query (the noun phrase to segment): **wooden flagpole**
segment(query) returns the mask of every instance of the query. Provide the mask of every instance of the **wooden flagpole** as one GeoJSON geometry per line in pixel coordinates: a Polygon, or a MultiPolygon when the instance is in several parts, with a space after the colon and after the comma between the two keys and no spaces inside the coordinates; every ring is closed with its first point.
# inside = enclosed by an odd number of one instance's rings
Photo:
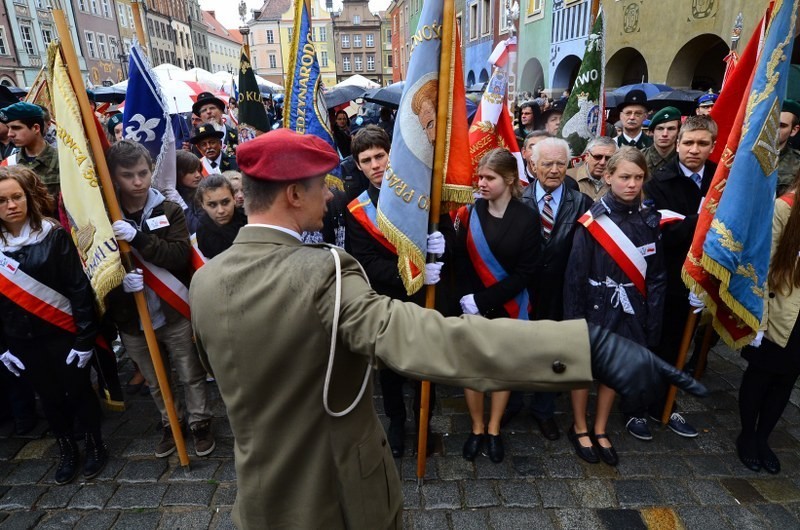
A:
{"type": "Polygon", "coordinates": [[[133,15],[133,19],[136,35],[140,46],[147,56],[150,57],[149,50],[147,43],[146,36],[141,16],[140,1],[138,0],[131,0],[131,7],[133,15]]]}
{"type": "MultiPolygon", "coordinates": [[[[690,308],[680,347],[679,354],[675,366],[678,370],[683,370],[690,345],[698,318],[698,314],[694,312],[695,308],[690,308]]],[[[666,404],[662,414],[662,425],[666,426],[672,411],[677,392],[677,386],[670,385],[666,400],[666,404]]]]}
{"type": "MultiPolygon", "coordinates": [[[[443,82],[450,77],[455,19],[454,0],[443,0],[443,15],[442,20],[438,102],[432,178],[428,234],[437,230],[441,211],[442,188],[444,177],[444,169],[450,94],[452,90],[449,82],[443,82]]],[[[422,381],[421,386],[420,409],[418,421],[418,439],[417,472],[418,485],[422,484],[426,469],[430,387],[430,381],[422,381]]],[[[427,285],[425,307],[431,309],[435,308],[436,285],[427,285]]],[[[428,253],[428,261],[435,261],[434,257],[428,253]]],[[[461,78],[453,82],[464,82],[461,78]]]]}
{"type": "MultiPolygon", "coordinates": [[[[61,48],[73,89],[79,104],[84,127],[93,155],[101,188],[112,222],[122,219],[122,213],[116,197],[102,146],[81,74],[74,46],[69,32],[69,28],[59,0],[51,0],[53,17],[61,42],[61,48]]],[[[164,402],[166,407],[181,466],[189,466],[189,461],[183,435],[177,415],[171,390],[143,292],[141,291],[133,294],[164,402]]],[[[118,240],[121,256],[128,272],[132,269],[129,243],[118,240]]]]}

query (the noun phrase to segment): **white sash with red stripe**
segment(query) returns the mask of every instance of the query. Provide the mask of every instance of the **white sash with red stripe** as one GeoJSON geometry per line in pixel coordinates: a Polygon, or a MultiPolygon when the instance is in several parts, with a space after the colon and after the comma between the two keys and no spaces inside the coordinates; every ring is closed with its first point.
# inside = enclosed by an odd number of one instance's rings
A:
{"type": "Polygon", "coordinates": [[[630,279],[642,295],[646,297],[646,285],[645,281],[647,268],[647,263],[644,257],[638,249],[622,230],[605,214],[595,219],[589,210],[579,219],[579,223],[583,224],[594,238],[606,251],[614,261],[630,279]]]}
{"type": "Polygon", "coordinates": [[[189,292],[187,287],[169,271],[163,268],[148,262],[142,258],[141,254],[133,248],[132,251],[136,265],[143,270],[144,282],[149,287],[163,300],[187,319],[191,319],[189,304],[189,292]]]}
{"type": "Polygon", "coordinates": [[[199,270],[208,260],[203,254],[199,248],[197,240],[197,234],[193,233],[190,237],[191,248],[191,263],[193,271],[199,270]]]}
{"type": "Polygon", "coordinates": [[[680,214],[671,210],[665,209],[661,209],[663,210],[658,210],[661,215],[660,224],[661,227],[670,224],[682,221],[685,219],[685,215],[680,214]]]}
{"type": "Polygon", "coordinates": [[[220,174],[221,172],[218,164],[217,168],[212,168],[209,160],[205,157],[201,158],[202,168],[202,172],[205,177],[211,174],[220,174]]]}
{"type": "Polygon", "coordinates": [[[17,165],[17,153],[12,153],[12,154],[1,162],[0,161],[0,166],[10,166],[17,165]]]}

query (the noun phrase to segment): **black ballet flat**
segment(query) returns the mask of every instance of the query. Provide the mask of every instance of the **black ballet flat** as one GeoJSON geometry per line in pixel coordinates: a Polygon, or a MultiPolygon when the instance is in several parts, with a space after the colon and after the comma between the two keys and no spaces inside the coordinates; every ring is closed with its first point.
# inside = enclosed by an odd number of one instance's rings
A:
{"type": "Polygon", "coordinates": [[[755,442],[746,442],[740,434],[736,441],[737,455],[742,463],[750,470],[756,472],[760,471],[761,467],[761,463],[758,456],[758,452],[755,446],[755,442]]]}
{"type": "Polygon", "coordinates": [[[619,463],[619,458],[613,446],[608,448],[602,446],[598,441],[600,439],[607,439],[610,443],[610,439],[607,434],[603,433],[599,434],[595,433],[592,438],[594,444],[601,460],[608,465],[615,466],[619,463]]]}
{"type": "Polygon", "coordinates": [[[580,433],[576,433],[573,424],[568,433],[568,438],[571,442],[578,456],[587,462],[592,464],[599,463],[600,460],[594,450],[594,446],[586,447],[582,446],[579,441],[580,438],[591,438],[588,432],[580,433]]]}
{"type": "Polygon", "coordinates": [[[487,441],[487,452],[490,459],[493,463],[500,463],[504,458],[504,448],[501,434],[495,435],[488,434],[486,437],[487,441]]]}
{"type": "Polygon", "coordinates": [[[758,459],[764,470],[771,474],[778,474],[781,469],[780,462],[776,454],[769,447],[765,441],[757,444],[758,459]]]}
{"type": "Polygon", "coordinates": [[[471,433],[468,438],[463,447],[463,457],[469,461],[474,461],[483,446],[484,436],[483,434],[479,434],[471,433]]]}

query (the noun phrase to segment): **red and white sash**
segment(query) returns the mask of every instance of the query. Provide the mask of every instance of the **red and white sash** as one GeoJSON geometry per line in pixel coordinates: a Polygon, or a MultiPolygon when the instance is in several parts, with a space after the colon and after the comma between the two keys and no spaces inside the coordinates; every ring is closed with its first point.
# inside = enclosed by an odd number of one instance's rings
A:
{"type": "Polygon", "coordinates": [[[662,227],[666,225],[679,222],[685,220],[685,215],[666,209],[661,209],[663,210],[658,210],[661,215],[659,226],[662,227]]]}
{"type": "Polygon", "coordinates": [[[646,297],[646,285],[645,281],[647,268],[647,263],[644,257],[638,249],[622,230],[605,214],[595,219],[589,210],[579,219],[579,223],[584,225],[597,242],[602,246],[614,261],[630,279],[642,295],[646,297]]]}
{"type": "Polygon", "coordinates": [[[782,200],[791,207],[795,206],[794,205],[795,199],[795,192],[789,192],[778,198],[782,200]]]}
{"type": "Polygon", "coordinates": [[[197,234],[193,233],[190,237],[191,249],[191,265],[193,272],[199,270],[208,260],[203,254],[199,248],[197,240],[197,234]]]}
{"type": "Polygon", "coordinates": [[[190,320],[189,295],[188,288],[177,278],[172,273],[165,269],[144,260],[139,252],[132,248],[132,252],[136,266],[143,270],[144,282],[150,288],[164,301],[183,316],[190,320]]]}
{"type": "Polygon", "coordinates": [[[1,162],[0,163],[0,167],[17,165],[17,153],[12,153],[12,154],[1,162]]]}
{"type": "Polygon", "coordinates": [[[217,168],[212,168],[210,162],[206,157],[201,157],[202,168],[202,172],[203,176],[207,176],[211,174],[221,174],[219,163],[217,168]]]}

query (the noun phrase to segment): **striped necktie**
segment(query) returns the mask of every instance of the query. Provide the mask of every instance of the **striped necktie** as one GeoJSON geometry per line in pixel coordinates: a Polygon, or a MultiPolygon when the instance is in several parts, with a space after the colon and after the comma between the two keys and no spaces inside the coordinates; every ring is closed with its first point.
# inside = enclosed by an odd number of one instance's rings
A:
{"type": "Polygon", "coordinates": [[[542,229],[542,234],[545,240],[549,240],[554,224],[554,217],[552,208],[550,203],[552,200],[552,194],[548,193],[543,196],[544,204],[540,214],[542,229]]]}

